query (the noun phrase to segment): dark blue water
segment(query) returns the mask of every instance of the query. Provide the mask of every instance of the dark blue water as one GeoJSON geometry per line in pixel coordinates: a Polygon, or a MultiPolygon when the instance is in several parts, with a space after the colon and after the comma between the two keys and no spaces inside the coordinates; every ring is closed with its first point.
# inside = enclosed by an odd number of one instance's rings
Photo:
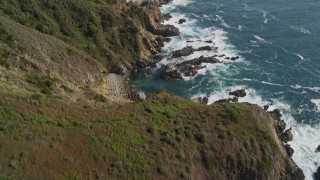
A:
{"type": "MultiPolygon", "coordinates": [[[[320,2],[313,0],[300,1],[296,0],[272,0],[268,1],[252,0],[199,0],[192,2],[177,0],[171,5],[165,6],[161,10],[174,14],[174,18],[167,23],[177,25],[181,30],[181,37],[176,37],[164,48],[164,52],[167,57],[159,66],[179,60],[168,60],[172,51],[182,48],[187,45],[200,46],[205,45],[200,43],[186,43],[187,40],[205,40],[214,39],[215,44],[220,50],[219,54],[241,55],[242,61],[234,63],[227,61],[223,64],[203,70],[197,77],[180,81],[168,82],[160,80],[156,75],[157,69],[153,70],[148,77],[135,80],[136,86],[146,93],[154,92],[160,89],[167,89],[187,98],[198,96],[210,96],[210,102],[226,97],[229,90],[245,87],[249,92],[249,96],[241,100],[263,105],[265,103],[271,102],[275,104],[275,108],[281,108],[285,114],[285,119],[289,125],[293,127],[295,139],[291,144],[296,152],[293,157],[296,162],[305,172],[307,179],[311,179],[312,174],[320,163],[320,155],[313,151],[320,142],[320,106],[319,102],[320,96],[320,2]],[[188,22],[184,25],[175,24],[181,16],[187,18],[188,22]]],[[[196,54],[181,60],[186,60],[202,55],[211,55],[204,52],[201,54],[196,54]]]]}

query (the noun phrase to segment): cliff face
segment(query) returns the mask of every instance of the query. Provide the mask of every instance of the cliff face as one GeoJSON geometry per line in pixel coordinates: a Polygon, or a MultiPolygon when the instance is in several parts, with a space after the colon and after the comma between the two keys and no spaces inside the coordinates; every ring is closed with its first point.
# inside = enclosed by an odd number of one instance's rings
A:
{"type": "MultiPolygon", "coordinates": [[[[76,0],[66,1],[42,1],[38,0],[24,1],[5,1],[0,1],[0,26],[1,40],[0,45],[1,61],[0,65],[6,70],[1,71],[3,80],[19,86],[36,91],[45,91],[75,100],[80,98],[90,100],[101,95],[108,98],[114,95],[114,88],[124,93],[127,87],[119,87],[113,88],[114,84],[108,77],[108,73],[125,74],[133,69],[145,67],[155,62],[149,57],[158,53],[161,49],[162,41],[158,39],[147,29],[144,21],[149,18],[144,9],[136,4],[113,1],[80,1],[76,0]],[[46,87],[42,82],[48,81],[51,87],[46,87]]],[[[159,9],[155,7],[148,11],[157,11],[160,16],[159,9]]]]}
{"type": "Polygon", "coordinates": [[[303,174],[286,154],[276,134],[272,117],[256,105],[233,103],[217,103],[210,106],[200,105],[165,92],[152,95],[146,100],[128,103],[112,101],[113,97],[123,90],[128,82],[123,73],[152,65],[156,60],[149,58],[159,53],[166,37],[179,34],[179,30],[174,27],[161,25],[161,12],[154,4],[168,3],[168,1],[148,1],[142,6],[129,2],[110,0],[96,0],[42,1],[38,0],[20,1],[2,0],[0,4],[0,178],[31,179],[44,179],[50,177],[58,179],[128,179],[133,177],[137,179],[270,179],[303,179],[303,174]]]}

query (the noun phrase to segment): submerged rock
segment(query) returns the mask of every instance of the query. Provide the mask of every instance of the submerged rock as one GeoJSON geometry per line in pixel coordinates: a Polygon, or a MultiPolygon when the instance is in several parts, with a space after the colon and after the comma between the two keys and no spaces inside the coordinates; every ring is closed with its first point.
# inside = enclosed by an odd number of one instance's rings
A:
{"type": "Polygon", "coordinates": [[[232,95],[238,97],[245,97],[246,96],[246,92],[245,89],[239,89],[241,90],[232,91],[234,92],[229,92],[229,95],[232,95]]]}

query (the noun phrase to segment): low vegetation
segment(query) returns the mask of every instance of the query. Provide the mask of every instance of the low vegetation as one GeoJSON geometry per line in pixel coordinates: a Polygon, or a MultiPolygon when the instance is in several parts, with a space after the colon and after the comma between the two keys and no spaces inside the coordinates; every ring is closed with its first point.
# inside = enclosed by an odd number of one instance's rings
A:
{"type": "Polygon", "coordinates": [[[98,105],[92,104],[90,108],[86,108],[84,103],[76,103],[66,102],[62,99],[44,97],[39,94],[34,94],[30,97],[7,96],[1,92],[0,109],[0,147],[1,151],[0,160],[2,167],[2,175],[14,178],[44,178],[50,176],[57,178],[123,178],[150,179],[156,176],[169,178],[180,177],[187,178],[196,177],[245,178],[258,177],[262,178],[275,171],[273,167],[277,158],[281,155],[274,136],[269,131],[268,126],[261,126],[255,116],[258,107],[245,104],[217,104],[210,106],[195,104],[188,100],[184,100],[167,92],[152,95],[145,101],[126,104],[110,104],[98,105]],[[242,114],[245,118],[234,121],[234,112],[242,114]],[[13,161],[15,162],[14,168],[9,164],[13,161]],[[202,169],[199,175],[199,168],[202,169]]]}

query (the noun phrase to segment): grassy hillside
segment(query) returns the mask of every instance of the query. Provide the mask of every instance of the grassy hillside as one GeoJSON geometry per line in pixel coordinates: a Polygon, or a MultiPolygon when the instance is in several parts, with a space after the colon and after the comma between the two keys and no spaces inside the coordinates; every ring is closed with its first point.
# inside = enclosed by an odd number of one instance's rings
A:
{"type": "Polygon", "coordinates": [[[286,172],[279,168],[289,162],[280,148],[272,130],[272,119],[261,109],[256,106],[245,104],[217,104],[210,106],[195,104],[188,100],[184,100],[166,92],[154,95],[145,101],[126,104],[102,104],[72,103],[59,99],[42,97],[34,99],[30,92],[18,92],[19,96],[13,94],[9,95],[6,91],[1,91],[0,110],[0,152],[1,173],[3,177],[35,179],[42,179],[48,177],[59,179],[108,179],[112,178],[157,179],[195,178],[204,179],[211,177],[219,179],[250,179],[254,178],[265,179],[269,176],[278,177],[286,172]]]}
{"type": "Polygon", "coordinates": [[[140,19],[141,8],[132,4],[126,4],[119,0],[72,0],[64,1],[56,0],[50,1],[34,0],[20,1],[2,0],[0,3],[0,8],[2,16],[6,16],[23,25],[37,30],[41,32],[57,38],[77,48],[86,52],[94,58],[103,62],[111,69],[120,65],[129,64],[140,58],[145,53],[150,53],[145,51],[150,51],[150,43],[148,39],[148,33],[144,31],[140,19]]]}

